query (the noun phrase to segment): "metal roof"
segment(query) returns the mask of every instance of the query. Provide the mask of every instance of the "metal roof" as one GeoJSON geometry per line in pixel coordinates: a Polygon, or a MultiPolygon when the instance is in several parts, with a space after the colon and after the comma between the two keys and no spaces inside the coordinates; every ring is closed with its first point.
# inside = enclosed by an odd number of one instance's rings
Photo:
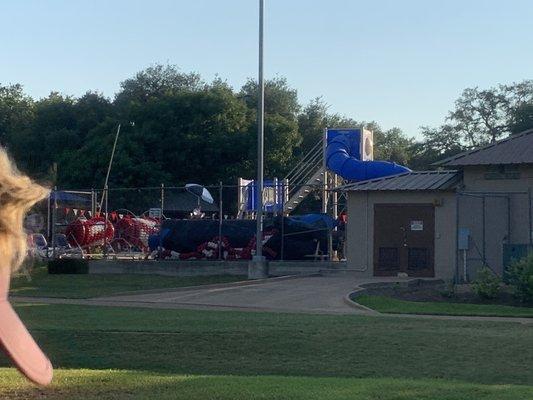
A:
{"type": "Polygon", "coordinates": [[[474,149],[466,151],[437,162],[433,165],[448,166],[483,165],[506,164],[533,164],[533,128],[521,133],[512,135],[502,140],[474,149]]]}
{"type": "Polygon", "coordinates": [[[460,177],[458,171],[448,170],[441,171],[414,171],[398,175],[371,180],[363,181],[342,186],[338,188],[339,190],[354,191],[410,191],[433,190],[453,190],[456,186],[460,177]]]}

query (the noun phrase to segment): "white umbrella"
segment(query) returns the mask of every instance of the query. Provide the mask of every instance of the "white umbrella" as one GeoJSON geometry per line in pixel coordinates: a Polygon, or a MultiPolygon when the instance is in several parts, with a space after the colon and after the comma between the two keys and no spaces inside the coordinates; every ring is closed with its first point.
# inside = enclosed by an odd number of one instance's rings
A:
{"type": "Polygon", "coordinates": [[[214,204],[214,199],[210,193],[206,188],[201,185],[197,184],[186,184],[185,187],[187,191],[201,199],[206,202],[210,204],[214,204]]]}

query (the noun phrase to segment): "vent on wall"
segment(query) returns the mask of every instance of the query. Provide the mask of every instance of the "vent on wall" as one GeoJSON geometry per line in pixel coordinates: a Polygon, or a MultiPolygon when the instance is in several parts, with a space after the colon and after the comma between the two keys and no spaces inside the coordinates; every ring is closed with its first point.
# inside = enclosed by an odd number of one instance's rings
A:
{"type": "Polygon", "coordinates": [[[360,151],[362,161],[371,161],[374,159],[373,154],[373,132],[365,129],[363,129],[362,132],[360,146],[361,146],[360,151]]]}

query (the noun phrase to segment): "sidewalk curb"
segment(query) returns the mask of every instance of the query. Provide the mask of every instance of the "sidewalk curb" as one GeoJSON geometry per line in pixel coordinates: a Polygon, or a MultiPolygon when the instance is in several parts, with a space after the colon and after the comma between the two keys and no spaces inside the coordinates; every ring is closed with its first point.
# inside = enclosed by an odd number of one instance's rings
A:
{"type": "Polygon", "coordinates": [[[347,305],[360,311],[364,312],[365,314],[378,315],[383,315],[377,311],[363,305],[362,305],[351,299],[351,296],[356,293],[365,290],[364,288],[358,287],[356,289],[346,294],[343,298],[343,302],[347,305]]]}

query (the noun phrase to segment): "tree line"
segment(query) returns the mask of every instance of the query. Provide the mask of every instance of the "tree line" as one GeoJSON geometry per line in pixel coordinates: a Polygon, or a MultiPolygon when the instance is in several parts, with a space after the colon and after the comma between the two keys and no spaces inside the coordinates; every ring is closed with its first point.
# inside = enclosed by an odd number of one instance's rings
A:
{"type": "MultiPolygon", "coordinates": [[[[205,184],[224,183],[235,184],[238,177],[255,177],[257,121],[256,123],[257,83],[250,79],[237,91],[220,78],[207,83],[197,73],[185,73],[171,65],[155,65],[122,82],[118,93],[111,100],[97,92],[89,92],[78,98],[55,92],[44,98],[36,100],[27,95],[20,84],[0,85],[0,143],[7,148],[22,170],[61,188],[97,188],[102,187],[118,123],[122,126],[110,181],[110,187],[133,187],[182,184],[193,181],[205,184]]],[[[364,125],[375,132],[375,159],[391,160],[415,169],[427,169],[438,159],[533,127],[533,80],[487,89],[470,88],[462,93],[441,127],[421,127],[423,139],[417,141],[398,128],[382,129],[377,122],[360,121],[331,112],[328,105],[319,97],[302,107],[296,92],[283,77],[266,81],[265,96],[265,176],[282,178],[302,156],[319,141],[325,127],[351,128],[364,125]]]]}

